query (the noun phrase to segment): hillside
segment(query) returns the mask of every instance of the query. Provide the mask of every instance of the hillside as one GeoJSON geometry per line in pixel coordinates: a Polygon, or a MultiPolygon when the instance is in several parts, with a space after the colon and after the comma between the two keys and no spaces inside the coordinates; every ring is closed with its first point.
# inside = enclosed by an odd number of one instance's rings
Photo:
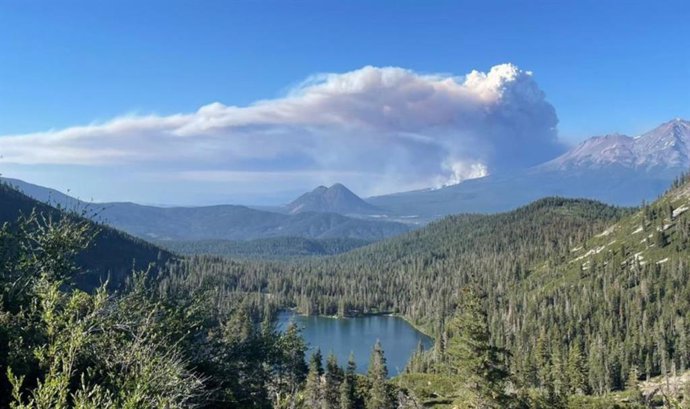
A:
{"type": "MultiPolygon", "coordinates": [[[[598,380],[590,385],[596,392],[620,388],[634,368],[641,380],[657,375],[669,375],[689,369],[690,345],[687,340],[690,329],[690,280],[688,274],[690,238],[690,180],[686,176],[660,199],[601,231],[596,235],[573,246],[567,259],[556,265],[536,265],[535,273],[515,287],[512,296],[496,311],[521,311],[520,316],[510,314],[502,325],[510,329],[520,321],[520,330],[504,341],[515,353],[530,356],[539,343],[561,338],[563,342],[546,342],[551,357],[547,365],[553,365],[557,356],[558,360],[567,359],[567,352],[576,346],[590,359],[590,378],[598,380]]],[[[527,370],[524,363],[515,365],[522,370],[527,370]]]]}
{"type": "Polygon", "coordinates": [[[236,259],[261,260],[276,260],[296,258],[333,255],[343,253],[366,245],[371,242],[365,240],[341,238],[321,239],[310,239],[298,237],[276,237],[278,238],[258,239],[245,241],[227,240],[170,241],[163,241],[157,242],[160,246],[181,255],[197,255],[202,254],[229,257],[236,259]]]}
{"type": "MultiPolygon", "coordinates": [[[[144,270],[148,268],[151,263],[163,264],[172,258],[171,254],[153,245],[106,226],[92,223],[92,228],[99,231],[91,245],[83,252],[77,256],[77,263],[84,272],[73,280],[81,288],[90,289],[95,287],[109,278],[111,283],[116,287],[123,283],[133,269],[144,270]]],[[[29,215],[34,209],[41,214],[57,217],[64,217],[65,213],[31,198],[4,184],[0,184],[0,223],[14,224],[20,215],[29,215]]]]}
{"type": "MultiPolygon", "coordinates": [[[[690,283],[688,273],[690,238],[690,176],[677,179],[662,197],[602,229],[598,234],[574,243],[567,256],[559,262],[547,259],[533,263],[530,271],[499,296],[486,287],[485,306],[490,323],[492,344],[509,351],[511,371],[532,391],[522,395],[536,407],[577,408],[634,408],[687,407],[690,390],[687,373],[690,356],[690,283]]],[[[435,404],[451,402],[459,391],[438,367],[438,350],[432,354],[417,354],[411,365],[412,371],[401,378],[400,384],[414,391],[430,407],[451,407],[435,404]]]]}

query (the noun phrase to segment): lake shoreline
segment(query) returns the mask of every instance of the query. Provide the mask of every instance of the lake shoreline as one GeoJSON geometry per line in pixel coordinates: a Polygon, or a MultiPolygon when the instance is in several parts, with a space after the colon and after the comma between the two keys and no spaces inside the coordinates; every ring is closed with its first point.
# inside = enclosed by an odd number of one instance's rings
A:
{"type": "Polygon", "coordinates": [[[361,318],[377,316],[388,316],[400,318],[417,331],[429,338],[435,343],[437,339],[429,333],[426,329],[414,323],[407,317],[401,314],[389,311],[381,312],[377,312],[359,313],[352,315],[340,316],[336,315],[314,314],[304,314],[298,311],[298,309],[293,307],[294,308],[284,308],[280,311],[288,311],[295,314],[306,317],[314,316],[317,317],[333,319],[338,319],[361,318]]]}

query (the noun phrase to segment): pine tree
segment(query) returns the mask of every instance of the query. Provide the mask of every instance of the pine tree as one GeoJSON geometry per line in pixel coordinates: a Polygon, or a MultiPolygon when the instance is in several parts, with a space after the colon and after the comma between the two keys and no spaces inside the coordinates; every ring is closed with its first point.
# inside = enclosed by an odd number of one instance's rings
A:
{"type": "Polygon", "coordinates": [[[325,375],[324,396],[324,407],[331,408],[339,408],[340,392],[340,388],[344,375],[342,370],[338,365],[336,356],[332,353],[327,357],[327,362],[325,375]]]}
{"type": "Polygon", "coordinates": [[[428,361],[428,355],[425,353],[423,345],[421,341],[419,341],[415,351],[407,364],[405,368],[405,372],[409,373],[413,373],[426,372],[426,364],[428,361]]]}
{"type": "MultiPolygon", "coordinates": [[[[487,408],[503,408],[508,398],[505,392],[505,386],[509,373],[500,357],[507,352],[491,345],[486,315],[474,290],[470,289],[464,289],[462,303],[457,309],[455,315],[448,323],[449,338],[446,353],[449,370],[465,381],[465,386],[473,396],[473,402],[468,404],[476,407],[487,408]]],[[[467,406],[468,402],[462,402],[467,406]]]]}
{"type": "Polygon", "coordinates": [[[579,343],[575,342],[569,350],[566,372],[566,376],[570,394],[584,394],[587,390],[587,383],[586,363],[581,350],[579,343]]]}
{"type": "Polygon", "coordinates": [[[536,347],[536,355],[535,357],[539,382],[540,386],[550,392],[551,392],[553,388],[551,364],[551,353],[547,335],[543,331],[537,340],[536,347]]]}
{"type": "Polygon", "coordinates": [[[643,402],[643,396],[639,386],[638,380],[639,376],[639,372],[636,366],[632,366],[629,371],[625,386],[626,391],[630,393],[634,401],[639,402],[643,402]]]}
{"type": "Polygon", "coordinates": [[[292,322],[285,332],[280,338],[276,346],[276,354],[281,358],[275,366],[273,378],[278,384],[278,390],[287,394],[294,407],[297,391],[304,381],[308,372],[308,368],[305,361],[305,353],[307,348],[304,340],[302,339],[299,328],[292,322]]]}
{"type": "Polygon", "coordinates": [[[312,408],[321,408],[323,393],[321,382],[321,376],[323,375],[322,358],[321,352],[318,348],[312,355],[310,360],[305,389],[307,407],[312,408]]]}
{"type": "Polygon", "coordinates": [[[566,393],[565,389],[564,374],[560,351],[557,348],[551,356],[551,371],[550,378],[552,385],[552,393],[557,396],[562,396],[566,393]]]}
{"type": "Polygon", "coordinates": [[[355,395],[356,373],[356,365],[353,352],[349,357],[348,363],[343,377],[343,381],[340,387],[340,409],[354,409],[358,403],[355,395]]]}
{"type": "Polygon", "coordinates": [[[393,404],[387,382],[388,372],[383,349],[378,339],[371,354],[368,372],[368,376],[371,386],[366,404],[366,409],[389,409],[393,407],[393,404]]]}

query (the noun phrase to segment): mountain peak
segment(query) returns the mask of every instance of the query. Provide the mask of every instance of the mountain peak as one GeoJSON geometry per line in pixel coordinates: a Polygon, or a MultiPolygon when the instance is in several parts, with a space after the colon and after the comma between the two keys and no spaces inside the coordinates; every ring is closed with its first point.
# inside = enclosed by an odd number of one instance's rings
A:
{"type": "Polygon", "coordinates": [[[293,214],[305,212],[328,212],[344,214],[372,214],[380,210],[364,201],[341,183],[336,183],[329,187],[320,186],[308,193],[305,193],[294,201],[287,205],[288,210],[293,214]]]}
{"type": "Polygon", "coordinates": [[[682,134],[690,131],[690,121],[685,120],[680,118],[676,118],[672,120],[664,123],[660,125],[654,129],[640,136],[641,137],[651,134],[667,133],[682,134]]]}
{"type": "Polygon", "coordinates": [[[677,118],[660,125],[652,130],[633,138],[624,135],[614,134],[589,138],[559,157],[543,165],[542,168],[563,170],[576,169],[586,170],[613,167],[640,169],[664,169],[687,168],[690,164],[690,121],[677,118]]]}

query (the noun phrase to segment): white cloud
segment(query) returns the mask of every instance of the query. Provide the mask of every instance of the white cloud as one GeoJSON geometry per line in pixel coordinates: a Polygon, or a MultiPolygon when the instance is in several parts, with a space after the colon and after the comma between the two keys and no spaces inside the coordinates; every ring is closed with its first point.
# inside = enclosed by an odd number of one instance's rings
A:
{"type": "Polygon", "coordinates": [[[243,107],[212,103],[192,113],[167,116],[125,116],[104,123],[23,135],[0,136],[0,154],[4,163],[25,164],[103,166],[126,165],[152,172],[169,171],[192,183],[188,175],[230,178],[251,173],[298,175],[324,172],[349,178],[364,193],[392,191],[441,183],[453,183],[499,171],[532,165],[551,158],[561,148],[556,135],[557,116],[530,73],[509,64],[494,66],[488,73],[474,71],[462,77],[437,74],[422,74],[396,67],[366,67],[346,73],[317,75],[309,78],[282,98],[262,101],[243,107]],[[356,178],[362,174],[378,174],[378,177],[356,178]]]}

